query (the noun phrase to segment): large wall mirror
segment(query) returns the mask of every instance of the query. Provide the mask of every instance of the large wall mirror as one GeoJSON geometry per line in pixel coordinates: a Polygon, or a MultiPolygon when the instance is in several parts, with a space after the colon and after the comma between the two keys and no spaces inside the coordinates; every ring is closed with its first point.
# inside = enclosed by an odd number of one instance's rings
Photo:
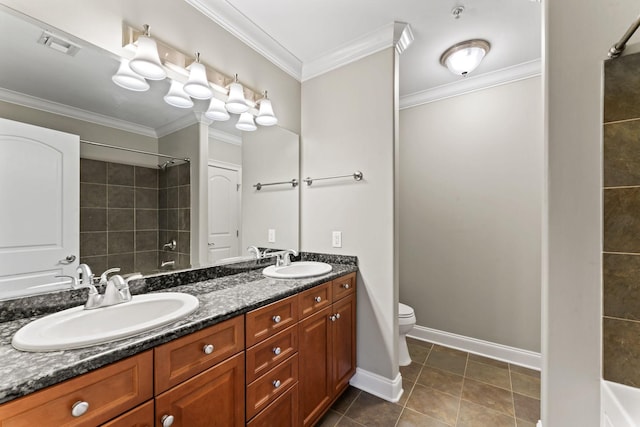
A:
{"type": "MultiPolygon", "coordinates": [[[[257,186],[259,184],[299,180],[299,135],[277,126],[259,128],[256,132],[242,133],[234,128],[235,120],[207,125],[196,120],[209,104],[198,100],[192,109],[182,110],[168,105],[162,100],[169,88],[169,81],[152,82],[149,91],[136,93],[118,87],[110,80],[120,64],[115,56],[86,42],[0,5],[0,54],[6,59],[0,62],[0,118],[79,136],[76,180],[65,180],[61,192],[76,185],[79,201],[71,208],[65,206],[65,214],[78,218],[69,251],[70,261],[65,257],[36,274],[16,271],[6,262],[0,263],[0,299],[67,288],[69,284],[52,276],[73,272],[79,262],[86,262],[97,275],[108,268],[121,267],[123,273],[141,272],[148,274],[197,266],[247,260],[247,246],[297,249],[299,245],[299,187],[292,185],[257,186]],[[158,156],[95,145],[91,142],[164,155],[158,156]],[[18,274],[24,279],[18,286],[9,285],[18,274]],[[55,43],[46,46],[51,35],[55,43]],[[62,47],[54,40],[60,36],[62,47]],[[71,41],[71,50],[63,45],[71,41]]],[[[26,185],[13,181],[10,185],[16,202],[38,207],[38,184],[26,185]]],[[[16,222],[21,215],[3,203],[0,207],[1,228],[21,230],[16,222]]],[[[19,241],[21,232],[16,231],[10,241],[0,235],[0,254],[15,251],[29,252],[19,241]]],[[[0,142],[0,157],[5,165],[18,162],[15,145],[12,151],[0,142]]],[[[33,179],[33,164],[14,168],[23,171],[20,179],[33,179]]],[[[10,189],[6,182],[0,188],[5,196],[10,189]]]]}

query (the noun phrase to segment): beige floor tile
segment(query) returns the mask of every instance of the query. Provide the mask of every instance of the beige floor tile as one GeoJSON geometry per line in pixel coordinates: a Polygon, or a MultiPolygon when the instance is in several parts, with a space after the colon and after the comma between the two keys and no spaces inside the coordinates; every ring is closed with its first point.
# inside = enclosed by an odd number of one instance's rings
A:
{"type": "Polygon", "coordinates": [[[420,364],[424,364],[430,351],[430,348],[412,343],[408,343],[408,348],[410,357],[412,361],[420,364]]]}
{"type": "Polygon", "coordinates": [[[465,378],[462,393],[462,399],[475,403],[496,411],[501,412],[512,417],[514,416],[513,401],[513,397],[511,392],[507,390],[484,383],[465,378]]]}
{"type": "Polygon", "coordinates": [[[462,391],[463,376],[427,366],[425,366],[422,371],[416,382],[420,384],[437,390],[446,393],[459,397],[462,391]]]}
{"type": "Polygon", "coordinates": [[[345,413],[349,407],[358,396],[362,392],[355,387],[349,386],[345,391],[336,401],[332,406],[331,409],[341,414],[345,413]]]}
{"type": "Polygon", "coordinates": [[[511,386],[508,369],[504,369],[489,365],[472,361],[469,361],[465,375],[466,378],[470,378],[478,381],[487,383],[507,390],[511,390],[511,386]]]}
{"type": "Polygon", "coordinates": [[[460,407],[460,411],[456,427],[515,427],[515,419],[504,414],[473,403],[462,400],[460,407]]]}
{"type": "Polygon", "coordinates": [[[540,398],[540,380],[534,377],[517,373],[512,371],[511,378],[512,388],[515,393],[519,393],[524,395],[538,399],[540,398]]]}
{"type": "Polygon", "coordinates": [[[516,419],[516,427],[536,427],[536,423],[523,420],[519,419],[516,419]]]}
{"type": "Polygon", "coordinates": [[[540,401],[536,399],[516,393],[513,394],[515,411],[516,418],[535,423],[540,419],[540,401]]]}
{"type": "Polygon", "coordinates": [[[454,373],[460,375],[464,375],[467,362],[468,354],[460,351],[447,349],[439,346],[434,346],[427,359],[425,365],[454,373]]]}
{"type": "Polygon", "coordinates": [[[415,381],[418,377],[423,366],[420,364],[413,362],[407,366],[401,366],[399,369],[403,379],[406,379],[410,381],[415,381]]]}
{"type": "Polygon", "coordinates": [[[506,362],[501,361],[478,355],[471,353],[469,353],[469,361],[472,361],[486,364],[505,369],[508,369],[508,363],[506,362]]]}
{"type": "Polygon", "coordinates": [[[403,393],[400,399],[397,403],[398,405],[403,406],[406,404],[413,388],[415,383],[407,380],[403,377],[402,381],[403,385],[403,393]]]}
{"type": "Polygon", "coordinates": [[[434,419],[418,412],[405,408],[400,417],[397,427],[451,427],[451,426],[440,421],[434,419]]]}
{"type": "Polygon", "coordinates": [[[329,410],[318,422],[315,427],[335,427],[339,420],[341,419],[342,415],[332,410],[329,410]]]}
{"type": "Polygon", "coordinates": [[[421,385],[416,384],[406,406],[408,408],[450,425],[454,425],[457,417],[459,402],[459,398],[455,397],[421,385]]]}
{"type": "Polygon", "coordinates": [[[540,379],[540,371],[535,370],[527,368],[512,364],[509,364],[509,365],[511,372],[514,372],[534,377],[540,379]]]}
{"type": "Polygon", "coordinates": [[[362,424],[358,423],[355,421],[345,416],[343,416],[338,422],[335,427],[367,427],[362,424]]]}
{"type": "Polygon", "coordinates": [[[413,344],[422,346],[427,348],[430,349],[433,347],[433,343],[416,339],[415,338],[407,337],[407,342],[413,344]]]}
{"type": "Polygon", "coordinates": [[[389,402],[365,392],[362,392],[355,400],[344,415],[356,422],[364,425],[368,427],[386,427],[395,425],[402,411],[402,407],[398,405],[389,402]]]}

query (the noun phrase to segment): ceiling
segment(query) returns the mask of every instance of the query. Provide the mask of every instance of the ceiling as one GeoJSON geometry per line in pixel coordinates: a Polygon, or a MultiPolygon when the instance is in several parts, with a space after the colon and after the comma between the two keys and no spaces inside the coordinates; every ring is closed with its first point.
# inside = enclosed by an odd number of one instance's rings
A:
{"type": "MultiPolygon", "coordinates": [[[[261,32],[288,51],[302,63],[302,81],[305,67],[333,53],[395,21],[409,23],[414,36],[414,42],[400,57],[400,97],[460,81],[463,77],[453,75],[439,63],[440,56],[445,49],[458,42],[475,38],[484,38],[492,44],[491,50],[482,63],[468,78],[539,60],[541,56],[541,5],[538,1],[521,0],[291,0],[187,0],[191,5],[215,15],[226,8],[236,10],[233,25],[246,38],[261,32]],[[458,19],[453,19],[452,8],[463,5],[464,10],[458,19]]],[[[278,56],[278,52],[272,49],[267,56],[278,56]]],[[[254,36],[252,41],[259,46],[254,36]]]]}

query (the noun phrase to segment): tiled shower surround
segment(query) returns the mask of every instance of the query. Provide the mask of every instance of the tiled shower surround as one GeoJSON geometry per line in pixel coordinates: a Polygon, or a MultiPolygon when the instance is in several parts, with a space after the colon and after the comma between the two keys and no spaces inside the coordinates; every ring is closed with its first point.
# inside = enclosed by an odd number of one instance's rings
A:
{"type": "Polygon", "coordinates": [[[164,268],[180,268],[190,266],[190,171],[189,164],[177,165],[163,170],[85,159],[81,159],[80,166],[80,262],[88,264],[97,275],[108,268],[120,267],[123,273],[134,272],[148,273],[161,270],[160,265],[165,261],[175,261],[173,266],[164,268]],[[175,238],[177,245],[175,251],[163,250],[163,245],[175,238]]]}
{"type": "Polygon", "coordinates": [[[603,242],[603,302],[603,375],[605,379],[640,388],[640,72],[640,53],[608,61],[605,65],[604,139],[604,182],[603,201],[604,207],[603,242]]]}

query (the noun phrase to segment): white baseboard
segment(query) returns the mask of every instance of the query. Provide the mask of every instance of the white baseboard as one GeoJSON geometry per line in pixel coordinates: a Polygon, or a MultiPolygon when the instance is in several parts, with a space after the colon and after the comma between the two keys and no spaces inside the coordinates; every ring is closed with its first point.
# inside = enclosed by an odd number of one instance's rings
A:
{"type": "Polygon", "coordinates": [[[442,331],[416,325],[407,336],[420,340],[434,343],[468,352],[503,361],[536,370],[541,370],[541,354],[534,352],[504,345],[490,342],[442,331]]]}
{"type": "Polygon", "coordinates": [[[369,371],[360,368],[356,368],[356,372],[350,381],[350,385],[364,391],[388,401],[394,403],[399,401],[403,393],[402,384],[402,378],[399,372],[394,380],[391,380],[369,371]]]}

